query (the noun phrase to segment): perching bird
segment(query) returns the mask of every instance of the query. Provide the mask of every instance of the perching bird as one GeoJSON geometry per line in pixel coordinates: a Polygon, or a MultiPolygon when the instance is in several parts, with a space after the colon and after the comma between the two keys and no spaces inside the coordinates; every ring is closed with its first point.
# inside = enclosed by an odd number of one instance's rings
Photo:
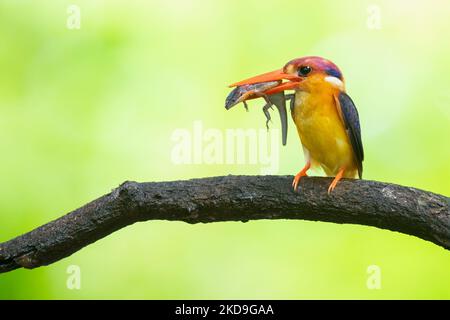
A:
{"type": "Polygon", "coordinates": [[[335,177],[328,189],[329,194],[334,189],[341,178],[362,178],[362,164],[364,156],[358,112],[351,98],[346,94],[343,76],[338,67],[330,61],[320,57],[311,56],[291,60],[282,69],[260,75],[231,85],[236,86],[272,81],[289,80],[265,92],[269,95],[286,90],[295,90],[295,95],[291,102],[291,114],[297,129],[305,155],[306,163],[302,170],[296,175],[292,184],[296,191],[300,180],[307,172],[311,167],[322,167],[327,176],[335,177]]]}

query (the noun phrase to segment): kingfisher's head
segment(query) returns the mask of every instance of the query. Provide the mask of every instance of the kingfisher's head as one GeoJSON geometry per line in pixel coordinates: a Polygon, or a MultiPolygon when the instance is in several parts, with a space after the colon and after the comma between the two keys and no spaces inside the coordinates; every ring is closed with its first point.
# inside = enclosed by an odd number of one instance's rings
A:
{"type": "Polygon", "coordinates": [[[331,85],[336,87],[341,90],[344,90],[344,81],[342,73],[336,65],[329,60],[315,56],[308,56],[306,57],[299,58],[289,61],[283,68],[283,73],[292,75],[296,75],[299,77],[300,87],[304,87],[304,88],[313,86],[323,81],[327,82],[331,85]]]}
{"type": "Polygon", "coordinates": [[[246,84],[251,84],[272,81],[281,81],[278,86],[267,91],[267,94],[270,94],[286,90],[309,90],[315,88],[322,89],[326,86],[337,89],[341,91],[345,90],[343,75],[337,66],[329,60],[314,55],[305,57],[294,59],[285,64],[283,68],[256,76],[231,85],[232,86],[238,86],[246,84]],[[284,80],[288,81],[282,82],[284,80]]]}

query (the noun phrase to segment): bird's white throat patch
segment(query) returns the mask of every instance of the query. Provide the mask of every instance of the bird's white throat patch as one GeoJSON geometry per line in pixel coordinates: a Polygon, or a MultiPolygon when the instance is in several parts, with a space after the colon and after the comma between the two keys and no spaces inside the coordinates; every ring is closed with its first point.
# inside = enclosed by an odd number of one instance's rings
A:
{"type": "Polygon", "coordinates": [[[342,81],[336,77],[332,76],[327,76],[326,78],[325,76],[325,81],[326,81],[330,83],[334,86],[342,90],[344,89],[344,85],[342,81]]]}

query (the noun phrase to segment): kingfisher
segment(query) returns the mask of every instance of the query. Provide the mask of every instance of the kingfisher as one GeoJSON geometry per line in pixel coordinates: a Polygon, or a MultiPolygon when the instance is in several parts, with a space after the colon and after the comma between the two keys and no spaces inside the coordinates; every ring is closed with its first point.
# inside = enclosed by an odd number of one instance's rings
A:
{"type": "Polygon", "coordinates": [[[271,97],[287,90],[294,90],[294,94],[286,95],[285,101],[290,100],[291,116],[296,126],[305,157],[306,162],[304,166],[295,176],[291,185],[296,191],[301,178],[307,175],[308,169],[321,167],[327,176],[334,177],[328,189],[328,193],[331,193],[342,178],[362,178],[364,155],[359,117],[355,104],[346,92],[344,78],[339,68],[332,61],[316,56],[308,56],[291,60],[280,69],[262,74],[230,85],[230,87],[239,87],[269,82],[276,83],[263,93],[258,92],[258,96],[271,97]]]}

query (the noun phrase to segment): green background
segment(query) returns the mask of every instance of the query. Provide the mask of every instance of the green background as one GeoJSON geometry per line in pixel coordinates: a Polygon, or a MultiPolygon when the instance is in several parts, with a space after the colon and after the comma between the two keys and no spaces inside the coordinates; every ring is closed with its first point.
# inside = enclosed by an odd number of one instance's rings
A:
{"type": "MultiPolygon", "coordinates": [[[[450,118],[450,7],[448,1],[203,1],[199,0],[123,1],[33,1],[1,0],[0,6],[0,241],[5,241],[62,215],[109,191],[125,180],[162,181],[231,174],[260,174],[260,165],[176,165],[171,161],[172,133],[181,128],[192,130],[194,120],[201,120],[204,128],[264,128],[264,116],[260,109],[261,100],[251,102],[248,114],[241,105],[227,112],[223,106],[229,83],[280,67],[290,59],[307,55],[319,55],[331,59],[343,70],[349,93],[359,108],[366,154],[364,178],[396,183],[450,195],[449,144],[450,118]],[[77,4],[81,10],[81,29],[72,31],[66,27],[68,4],[77,4]],[[381,15],[381,29],[370,29],[370,5],[377,5],[381,15]]],[[[431,243],[406,235],[370,227],[299,221],[267,221],[189,225],[181,222],[153,221],[127,227],[53,265],[33,270],[20,270],[0,275],[0,297],[42,299],[115,298],[368,298],[450,298],[450,253],[431,243]],[[382,287],[377,291],[366,287],[368,265],[380,266],[382,287]],[[81,290],[69,290],[66,285],[69,265],[78,265],[81,271],[81,290]]],[[[290,129],[287,147],[281,148],[279,174],[294,174],[303,166],[303,155],[295,131],[290,129]]],[[[278,128],[280,123],[276,117],[271,127],[278,128]]]]}

